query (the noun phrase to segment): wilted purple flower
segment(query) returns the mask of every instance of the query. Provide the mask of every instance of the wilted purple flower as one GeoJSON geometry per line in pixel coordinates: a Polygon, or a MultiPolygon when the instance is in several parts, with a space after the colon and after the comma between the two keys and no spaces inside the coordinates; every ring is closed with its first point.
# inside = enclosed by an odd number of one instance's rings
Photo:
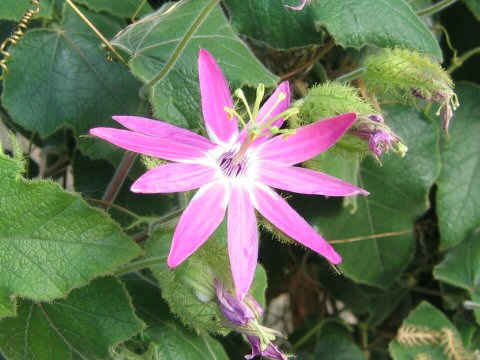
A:
{"type": "Polygon", "coordinates": [[[238,300],[238,298],[234,296],[227,292],[219,281],[215,278],[214,283],[215,287],[220,309],[223,314],[227,320],[234,324],[239,325],[245,325],[251,320],[255,319],[255,314],[249,306],[243,301],[238,300]]]}
{"type": "Polygon", "coordinates": [[[377,156],[381,156],[382,152],[387,152],[390,150],[394,150],[399,155],[403,157],[408,148],[402,143],[400,138],[391,131],[388,126],[384,124],[383,116],[379,114],[372,114],[367,117],[364,116],[360,116],[357,121],[351,129],[350,133],[359,137],[360,138],[368,141],[370,151],[377,156]]]}
{"type": "Polygon", "coordinates": [[[443,91],[438,91],[432,94],[426,95],[417,89],[412,89],[412,94],[416,97],[424,100],[430,102],[437,102],[440,106],[436,114],[437,116],[441,116],[442,122],[442,127],[445,132],[448,132],[449,125],[451,120],[453,116],[453,111],[459,107],[459,102],[457,97],[455,93],[450,89],[443,91]]]}
{"type": "Polygon", "coordinates": [[[272,359],[287,360],[289,356],[282,354],[276,345],[272,343],[268,344],[265,349],[262,350],[261,347],[260,342],[258,338],[253,336],[247,336],[248,341],[249,341],[252,348],[252,353],[249,355],[245,355],[245,359],[249,360],[253,359],[257,356],[260,356],[272,359]]]}

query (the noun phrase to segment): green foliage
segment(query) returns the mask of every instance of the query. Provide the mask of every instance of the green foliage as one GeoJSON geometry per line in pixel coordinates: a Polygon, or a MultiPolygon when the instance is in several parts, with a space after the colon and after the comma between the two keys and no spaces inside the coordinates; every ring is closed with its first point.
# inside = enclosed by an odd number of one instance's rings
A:
{"type": "MultiPolygon", "coordinates": [[[[435,277],[440,280],[452,285],[466,290],[473,301],[480,304],[480,232],[477,230],[459,245],[455,248],[448,252],[444,260],[436,266],[434,273],[435,277]]],[[[476,320],[480,325],[480,308],[475,311],[476,320]]]]}
{"type": "MultiPolygon", "coordinates": [[[[83,135],[92,127],[108,122],[112,123],[110,117],[116,114],[136,114],[141,112],[141,102],[138,97],[139,85],[127,70],[123,64],[106,61],[106,52],[100,46],[99,39],[68,6],[64,11],[62,23],[53,28],[41,28],[29,31],[18,45],[11,49],[13,60],[9,64],[9,73],[4,82],[4,90],[2,94],[2,103],[15,123],[44,137],[50,135],[63,126],[73,129],[75,135],[83,135]]],[[[83,10],[88,17],[106,36],[110,36],[120,30],[124,24],[119,20],[103,15],[99,15],[83,10]]]]}
{"type": "Polygon", "coordinates": [[[84,5],[88,7],[92,10],[98,12],[104,11],[104,12],[121,17],[131,17],[136,14],[137,16],[141,16],[145,15],[149,13],[153,10],[150,5],[146,1],[142,0],[116,0],[113,2],[110,0],[75,0],[75,2],[84,5]]]}
{"type": "Polygon", "coordinates": [[[40,360],[63,359],[110,359],[109,348],[119,342],[126,340],[143,328],[142,322],[136,317],[128,296],[124,288],[116,279],[107,277],[93,281],[88,286],[72,291],[66,299],[56,300],[50,303],[37,303],[23,300],[19,302],[18,312],[15,318],[3,319],[0,323],[0,351],[9,359],[25,359],[40,360]]]}
{"type": "Polygon", "coordinates": [[[359,347],[355,344],[349,331],[343,324],[332,321],[326,321],[317,336],[318,338],[314,350],[315,357],[318,359],[343,360],[356,359],[361,360],[365,358],[359,347]]]}
{"type": "Polygon", "coordinates": [[[463,0],[470,10],[473,13],[477,20],[480,20],[480,2],[477,0],[463,0]]]}
{"type": "Polygon", "coordinates": [[[328,217],[315,217],[315,222],[320,228],[323,235],[328,239],[348,239],[354,237],[366,237],[360,241],[342,243],[334,246],[343,257],[343,262],[340,266],[342,273],[357,282],[385,289],[389,288],[411,261],[415,247],[413,233],[415,220],[429,208],[428,192],[438,174],[439,164],[437,149],[438,134],[435,127],[421,114],[412,109],[398,105],[385,107],[387,118],[395,132],[405,139],[409,139],[409,156],[398,158],[391,155],[381,156],[382,167],[369,158],[362,162],[358,178],[358,185],[372,193],[367,197],[357,198],[358,209],[353,216],[348,209],[344,209],[338,214],[328,217]],[[368,239],[368,237],[391,232],[401,232],[382,237],[368,239]]]}
{"type": "Polygon", "coordinates": [[[455,360],[468,359],[468,355],[465,349],[458,331],[442,312],[426,302],[422,302],[405,320],[397,335],[396,340],[390,343],[390,352],[394,360],[413,359],[421,359],[422,354],[425,354],[426,358],[442,360],[455,360]]]}
{"type": "MultiPolygon", "coordinates": [[[[9,1],[5,0],[0,2],[0,19],[10,20],[15,21],[19,21],[25,12],[29,9],[35,9],[36,5],[32,5],[31,0],[23,0],[9,1]]],[[[34,16],[47,18],[51,17],[54,4],[54,0],[41,0],[40,13],[34,16]]]]}
{"type": "Polygon", "coordinates": [[[45,180],[27,181],[22,178],[23,164],[19,161],[0,154],[0,225],[0,257],[3,265],[0,269],[0,316],[12,316],[15,312],[12,300],[16,297],[28,298],[37,301],[48,301],[65,296],[74,288],[85,285],[94,277],[110,273],[118,266],[140,254],[140,249],[122,232],[121,228],[103,213],[90,207],[77,195],[70,194],[62,190],[57,184],[45,180]]]}
{"type": "Polygon", "coordinates": [[[440,176],[437,182],[438,186],[437,201],[440,231],[441,235],[441,249],[447,249],[461,242],[471,230],[480,225],[480,209],[478,205],[480,198],[478,190],[480,183],[480,144],[477,137],[480,132],[480,123],[477,118],[480,113],[480,105],[478,101],[480,89],[477,85],[462,83],[456,88],[462,104],[456,113],[452,123],[450,139],[443,141],[441,148],[441,154],[442,168],[440,176]]]}
{"type": "Polygon", "coordinates": [[[268,87],[275,85],[277,79],[262,66],[246,46],[235,34],[218,6],[210,10],[208,0],[185,0],[176,5],[168,4],[156,12],[138,22],[131,25],[118,35],[112,42],[116,47],[130,56],[129,66],[133,74],[146,83],[144,91],[148,91],[155,116],[180,126],[196,129],[203,127],[198,82],[197,61],[199,48],[206,48],[218,61],[233,87],[239,87],[244,85],[255,86],[259,83],[263,83],[268,87]]]}

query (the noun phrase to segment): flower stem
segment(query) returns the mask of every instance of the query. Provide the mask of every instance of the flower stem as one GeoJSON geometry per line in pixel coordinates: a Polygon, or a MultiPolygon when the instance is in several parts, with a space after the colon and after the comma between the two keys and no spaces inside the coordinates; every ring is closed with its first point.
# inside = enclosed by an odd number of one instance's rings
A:
{"type": "Polygon", "coordinates": [[[397,236],[407,234],[412,232],[414,230],[410,229],[406,229],[404,230],[393,232],[389,232],[364,236],[350,238],[346,239],[338,240],[330,240],[329,243],[332,244],[347,243],[365,240],[372,239],[388,237],[397,236]]]}
{"type": "Polygon", "coordinates": [[[364,74],[366,69],[363,67],[361,67],[348,73],[342,75],[336,78],[335,81],[342,82],[349,82],[356,79],[360,77],[364,74]]]}
{"type": "Polygon", "coordinates": [[[115,275],[120,276],[130,273],[138,271],[152,266],[161,265],[166,265],[167,256],[159,256],[157,257],[151,257],[135,261],[128,264],[117,269],[114,273],[115,275]]]}
{"type": "Polygon", "coordinates": [[[417,12],[418,17],[419,16],[427,16],[432,15],[443,10],[445,8],[451,5],[457,1],[458,0],[443,0],[436,3],[417,12]]]}
{"type": "Polygon", "coordinates": [[[463,63],[469,59],[471,57],[477,54],[480,54],[480,47],[476,47],[466,52],[461,56],[457,58],[454,58],[451,65],[447,68],[447,72],[451,74],[452,73],[458,68],[463,65],[463,63]]]}
{"type": "Polygon", "coordinates": [[[144,86],[141,90],[142,97],[146,97],[146,92],[151,88],[157,84],[171,70],[192,37],[200,27],[203,23],[209,14],[218,4],[219,0],[210,0],[207,4],[202,10],[198,16],[188,29],[169,58],[160,72],[150,81],[144,86]]]}
{"type": "MultiPolygon", "coordinates": [[[[129,152],[127,152],[121,161],[110,183],[101,200],[107,203],[113,203],[115,199],[135,160],[136,160],[137,154],[129,152]]],[[[106,206],[106,210],[108,210],[110,206],[106,206]]]]}

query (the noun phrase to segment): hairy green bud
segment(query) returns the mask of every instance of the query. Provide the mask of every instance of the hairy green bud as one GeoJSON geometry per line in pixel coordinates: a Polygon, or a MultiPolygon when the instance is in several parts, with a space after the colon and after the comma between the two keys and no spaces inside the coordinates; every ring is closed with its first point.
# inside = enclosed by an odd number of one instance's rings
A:
{"type": "Polygon", "coordinates": [[[453,83],[448,73],[436,62],[427,56],[410,50],[398,48],[394,49],[385,49],[365,59],[364,64],[365,69],[364,78],[367,88],[371,91],[381,96],[396,97],[407,103],[415,103],[416,100],[421,99],[430,102],[435,102],[439,104],[437,115],[441,115],[444,129],[447,130],[453,112],[459,105],[457,98],[453,90],[453,83]]]}
{"type": "Polygon", "coordinates": [[[348,85],[336,82],[328,82],[311,88],[306,98],[294,106],[299,107],[299,117],[302,124],[308,124],[322,119],[349,112],[354,112],[358,114],[367,116],[379,112],[374,109],[371,103],[359,96],[358,89],[348,85]]]}

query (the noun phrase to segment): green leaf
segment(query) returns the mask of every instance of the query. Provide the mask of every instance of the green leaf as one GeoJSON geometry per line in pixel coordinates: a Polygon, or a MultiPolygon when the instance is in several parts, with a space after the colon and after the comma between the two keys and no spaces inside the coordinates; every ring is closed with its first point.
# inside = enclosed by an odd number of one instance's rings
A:
{"type": "Polygon", "coordinates": [[[102,278],[94,281],[90,285],[73,291],[66,299],[58,300],[48,303],[37,303],[21,300],[19,304],[17,317],[4,319],[0,323],[0,348],[3,354],[10,360],[21,359],[40,360],[65,359],[109,359],[109,348],[114,345],[129,338],[143,328],[143,324],[135,315],[127,294],[123,286],[114,278],[102,278]]]}
{"type": "MultiPolygon", "coordinates": [[[[12,1],[4,0],[0,2],[0,19],[10,20],[15,21],[19,21],[22,17],[25,12],[29,9],[36,9],[36,6],[31,3],[31,0],[18,0],[12,1]]],[[[41,0],[40,11],[39,15],[35,15],[35,17],[43,17],[47,18],[51,17],[52,12],[54,3],[54,0],[41,0]]]]}
{"type": "Polygon", "coordinates": [[[120,227],[101,211],[91,208],[77,195],[65,192],[55,183],[46,180],[26,181],[20,175],[23,170],[22,163],[0,153],[0,263],[0,317],[13,314],[12,298],[19,297],[28,298],[37,301],[48,301],[64,296],[75,287],[83,286],[93,278],[112,272],[118,266],[139,255],[140,250],[122,231],[120,227]]]}
{"type": "Polygon", "coordinates": [[[166,321],[160,325],[152,327],[146,332],[146,336],[155,346],[155,353],[158,359],[167,360],[229,360],[228,356],[220,343],[209,335],[198,335],[171,321],[166,321]]]}
{"type": "Polygon", "coordinates": [[[442,171],[438,180],[437,205],[441,238],[441,249],[445,250],[461,242],[471,230],[480,225],[480,194],[478,190],[480,186],[480,143],[477,138],[480,131],[480,104],[478,100],[480,93],[480,86],[462,82],[455,88],[461,105],[455,113],[449,132],[450,140],[445,140],[441,150],[442,171]]]}
{"type": "Polygon", "coordinates": [[[351,0],[338,1],[334,0],[319,0],[310,6],[315,15],[317,25],[326,27],[335,39],[336,43],[344,47],[360,48],[366,45],[373,45],[384,48],[405,47],[429,54],[442,61],[442,54],[439,46],[434,36],[422,21],[404,1],[394,0],[365,0],[361,1],[351,0]]]}
{"type": "Polygon", "coordinates": [[[354,342],[351,334],[345,326],[338,322],[328,320],[322,327],[320,332],[314,349],[315,359],[344,360],[348,360],[355,359],[360,360],[365,359],[365,356],[360,348],[354,342]]]}
{"type": "MultiPolygon", "coordinates": [[[[480,303],[480,228],[455,248],[449,251],[443,261],[434,268],[434,275],[437,279],[457,287],[467,290],[474,302],[480,303]]],[[[476,309],[475,314],[476,320],[480,325],[480,310],[476,309]]]]}
{"type": "Polygon", "coordinates": [[[113,1],[109,0],[73,0],[76,2],[84,5],[97,12],[104,11],[116,16],[128,18],[136,14],[140,16],[147,14],[153,10],[147,1],[141,0],[117,0],[113,1]]]}
{"type": "Polygon", "coordinates": [[[464,355],[465,351],[462,344],[460,335],[455,327],[444,314],[433,306],[426,302],[422,302],[404,321],[403,326],[410,325],[411,327],[408,335],[403,338],[408,339],[408,343],[395,340],[390,343],[389,350],[394,360],[415,359],[422,354],[427,354],[432,359],[439,360],[462,359],[467,359],[467,357],[447,356],[447,353],[454,353],[464,355]],[[421,340],[420,333],[429,334],[429,340],[421,340]],[[445,331],[449,333],[450,342],[441,340],[446,340],[445,331]]]}
{"type": "Polygon", "coordinates": [[[213,0],[185,0],[177,3],[164,5],[161,9],[126,28],[112,42],[118,49],[125,52],[131,57],[129,65],[133,73],[147,84],[146,89],[150,90],[151,103],[153,104],[155,116],[181,126],[196,129],[202,126],[197,66],[199,48],[205,48],[213,54],[220,64],[232,86],[237,87],[245,85],[254,86],[262,82],[268,87],[274,86],[277,79],[258,62],[248,48],[235,34],[221,10],[213,0]]]}
{"type": "Polygon", "coordinates": [[[286,48],[306,46],[310,44],[323,44],[322,36],[319,30],[323,27],[334,37],[336,43],[344,47],[362,48],[367,45],[373,45],[384,48],[392,48],[398,46],[414,49],[434,56],[438,59],[442,59],[441,51],[435,38],[426,26],[415,14],[409,6],[402,1],[396,0],[365,0],[361,1],[351,0],[314,0],[301,11],[293,11],[285,7],[283,3],[296,4],[300,1],[268,0],[247,0],[243,1],[227,0],[226,4],[231,14],[233,24],[238,31],[252,38],[266,42],[272,47],[285,49],[286,48]]]}
{"type": "MultiPolygon", "coordinates": [[[[85,134],[90,128],[108,121],[113,114],[134,114],[139,112],[140,101],[138,96],[139,86],[124,64],[106,61],[106,51],[101,48],[99,40],[74,12],[67,7],[62,24],[54,29],[36,29],[29,31],[18,45],[12,49],[12,59],[9,65],[9,73],[4,82],[4,91],[2,95],[2,103],[14,122],[45,137],[53,133],[62,126],[67,126],[73,129],[75,135],[85,134]]],[[[84,14],[108,37],[121,29],[122,23],[105,15],[96,14],[83,10],[84,14]]]]}
{"type": "Polygon", "coordinates": [[[478,0],[463,0],[464,2],[470,10],[474,15],[477,20],[480,21],[480,1],[478,0]]]}
{"type": "Polygon", "coordinates": [[[358,185],[372,193],[367,197],[359,196],[357,200],[358,210],[352,215],[349,209],[344,209],[338,214],[331,215],[327,218],[319,217],[316,222],[321,229],[321,233],[328,239],[347,239],[400,231],[401,234],[342,243],[334,245],[343,258],[340,268],[344,274],[357,282],[388,289],[410,262],[415,246],[413,227],[416,219],[429,208],[428,193],[437,175],[439,168],[437,144],[438,138],[438,129],[420,113],[403,105],[385,106],[389,126],[409,145],[409,150],[404,159],[393,155],[384,155],[381,159],[383,166],[379,166],[376,162],[369,158],[362,162],[358,178],[358,185]]]}
{"type": "Polygon", "coordinates": [[[132,298],[134,306],[138,314],[148,324],[148,329],[137,339],[132,339],[131,343],[117,350],[121,354],[129,354],[125,358],[130,360],[139,359],[185,360],[228,359],[222,346],[217,340],[207,335],[199,335],[188,330],[177,322],[169,311],[167,305],[162,300],[160,290],[154,279],[137,273],[124,276],[123,280],[132,298]],[[143,349],[148,349],[140,355],[134,356],[128,348],[138,348],[139,341],[143,345],[143,349]]]}
{"type": "Polygon", "coordinates": [[[231,17],[232,24],[237,31],[254,39],[264,41],[274,48],[281,49],[285,49],[303,47],[314,44],[322,45],[323,41],[322,37],[315,25],[315,20],[309,10],[310,6],[301,11],[293,11],[285,7],[283,3],[292,4],[299,2],[295,0],[286,2],[279,0],[246,0],[242,1],[226,0],[225,2],[231,17]]]}

